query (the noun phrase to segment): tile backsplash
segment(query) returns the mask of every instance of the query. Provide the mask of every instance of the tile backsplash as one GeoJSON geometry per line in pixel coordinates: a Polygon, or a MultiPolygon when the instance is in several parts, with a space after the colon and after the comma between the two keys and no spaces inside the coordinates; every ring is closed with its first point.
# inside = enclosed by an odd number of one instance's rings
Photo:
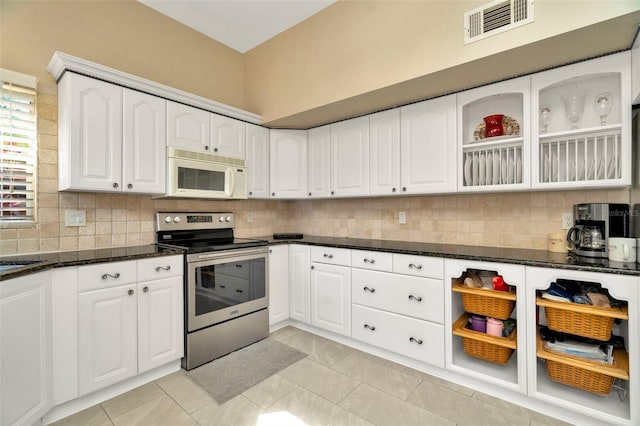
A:
{"type": "Polygon", "coordinates": [[[253,200],[231,201],[179,200],[153,199],[147,195],[57,192],[57,97],[43,94],[38,97],[38,210],[37,226],[27,229],[0,229],[0,255],[113,247],[154,243],[154,217],[156,211],[228,211],[236,213],[236,237],[256,237],[270,235],[276,232],[301,232],[310,235],[416,241],[504,247],[546,249],[547,233],[561,231],[561,213],[572,211],[573,204],[585,202],[614,202],[629,203],[630,189],[482,194],[349,199],[289,201],[253,200]],[[86,226],[68,227],[63,223],[66,209],[86,210],[86,226]],[[398,214],[406,211],[406,224],[399,224],[398,214]]]}

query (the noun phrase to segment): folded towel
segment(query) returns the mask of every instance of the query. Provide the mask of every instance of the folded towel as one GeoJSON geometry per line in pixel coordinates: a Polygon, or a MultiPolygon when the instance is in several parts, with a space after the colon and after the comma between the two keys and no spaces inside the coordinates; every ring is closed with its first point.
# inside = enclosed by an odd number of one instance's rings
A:
{"type": "Polygon", "coordinates": [[[591,301],[594,306],[610,308],[611,306],[609,302],[609,299],[606,295],[598,293],[587,293],[587,295],[591,301]]]}

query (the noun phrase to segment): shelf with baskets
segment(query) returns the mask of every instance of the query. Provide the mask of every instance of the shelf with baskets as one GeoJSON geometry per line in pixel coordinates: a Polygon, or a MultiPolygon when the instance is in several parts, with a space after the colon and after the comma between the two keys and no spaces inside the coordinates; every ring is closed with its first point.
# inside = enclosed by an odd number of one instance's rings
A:
{"type": "Polygon", "coordinates": [[[525,318],[524,309],[526,305],[518,302],[518,291],[524,284],[524,266],[456,260],[449,260],[445,267],[446,278],[450,280],[450,290],[446,296],[450,299],[451,310],[447,316],[450,321],[450,334],[446,335],[448,351],[446,355],[447,368],[460,373],[522,393],[526,392],[525,343],[525,334],[524,322],[519,322],[517,318],[525,318]],[[491,286],[493,276],[502,278],[506,284],[508,291],[495,290],[491,288],[471,287],[465,284],[465,279],[479,276],[485,287],[491,286]],[[486,329],[481,325],[486,321],[486,329]]]}
{"type": "Polygon", "coordinates": [[[535,74],[531,77],[532,99],[532,141],[534,145],[532,161],[532,187],[545,188],[585,187],[590,186],[623,186],[631,184],[630,169],[630,128],[631,112],[629,95],[630,79],[629,52],[624,52],[535,74]]]}
{"type": "MultiPolygon", "coordinates": [[[[527,268],[527,291],[532,309],[527,311],[527,321],[537,327],[530,327],[529,346],[527,364],[529,369],[528,392],[530,396],[552,403],[564,409],[574,410],[604,423],[611,424],[631,425],[640,423],[640,409],[630,402],[638,398],[639,363],[638,278],[582,271],[560,271],[541,268],[527,268]],[[601,294],[612,307],[604,307],[585,304],[584,295],[575,289],[589,288],[588,297],[595,301],[593,293],[601,294]],[[567,289],[573,301],[552,300],[546,297],[559,296],[550,289],[567,289]]],[[[559,297],[567,297],[561,291],[559,297]]]]}
{"type": "Polygon", "coordinates": [[[529,154],[529,77],[522,77],[458,93],[458,139],[461,176],[458,180],[458,191],[512,190],[515,188],[528,186],[529,154]],[[496,121],[502,124],[502,129],[498,125],[497,132],[491,132],[497,128],[491,123],[496,121]]]}

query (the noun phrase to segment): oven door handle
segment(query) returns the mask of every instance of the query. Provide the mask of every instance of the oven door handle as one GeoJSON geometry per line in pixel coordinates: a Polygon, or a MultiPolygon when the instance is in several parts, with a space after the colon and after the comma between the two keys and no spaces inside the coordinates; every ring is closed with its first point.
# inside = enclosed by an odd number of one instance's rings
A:
{"type": "Polygon", "coordinates": [[[205,253],[194,255],[189,255],[189,262],[198,261],[212,260],[223,259],[240,256],[257,255],[265,255],[268,253],[268,249],[269,248],[265,247],[257,250],[255,249],[244,250],[240,249],[231,249],[217,252],[213,253],[205,253]]]}

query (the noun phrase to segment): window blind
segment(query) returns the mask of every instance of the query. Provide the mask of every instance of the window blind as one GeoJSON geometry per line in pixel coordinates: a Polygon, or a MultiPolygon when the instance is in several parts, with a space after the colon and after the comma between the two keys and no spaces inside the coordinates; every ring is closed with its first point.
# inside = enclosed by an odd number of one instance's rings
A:
{"type": "Polygon", "coordinates": [[[37,155],[36,100],[36,78],[4,69],[0,69],[0,227],[27,226],[34,224],[35,215],[37,155]]]}

